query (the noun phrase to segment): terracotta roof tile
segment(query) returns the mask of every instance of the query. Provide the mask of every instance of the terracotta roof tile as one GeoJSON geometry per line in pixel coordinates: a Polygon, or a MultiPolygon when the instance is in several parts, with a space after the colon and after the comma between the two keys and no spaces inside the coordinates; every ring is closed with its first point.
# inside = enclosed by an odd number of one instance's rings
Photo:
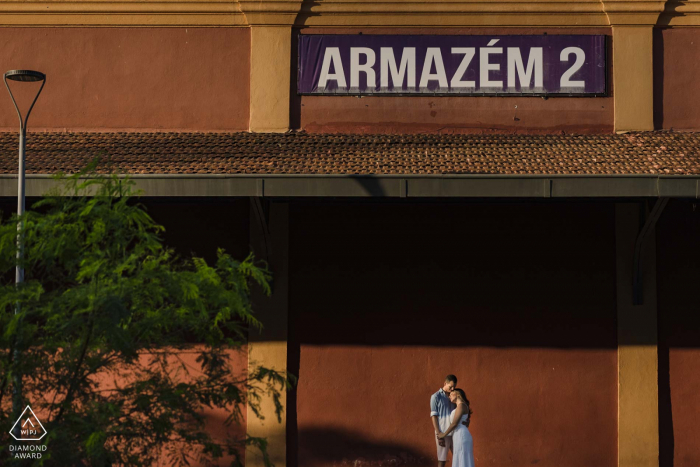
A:
{"type": "MultiPolygon", "coordinates": [[[[384,174],[700,174],[700,133],[659,132],[589,135],[363,135],[293,133],[282,134],[223,133],[30,133],[27,140],[26,173],[76,172],[98,154],[122,172],[146,174],[384,174]]],[[[17,134],[0,132],[0,174],[14,174],[17,170],[17,134]]]]}

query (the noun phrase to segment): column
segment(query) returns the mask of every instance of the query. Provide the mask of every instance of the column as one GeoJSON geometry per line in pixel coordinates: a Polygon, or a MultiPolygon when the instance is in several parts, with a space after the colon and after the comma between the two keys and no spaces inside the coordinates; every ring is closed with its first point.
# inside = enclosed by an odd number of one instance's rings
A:
{"type": "Polygon", "coordinates": [[[604,10],[612,27],[613,70],[614,124],[615,131],[641,131],[654,129],[653,118],[653,28],[665,6],[665,1],[633,0],[602,0],[604,10]]]}
{"type": "MultiPolygon", "coordinates": [[[[253,308],[256,315],[263,325],[262,332],[251,330],[249,335],[248,354],[248,367],[262,366],[282,372],[287,372],[288,275],[289,234],[288,229],[288,207],[287,203],[271,202],[264,213],[251,202],[250,237],[251,247],[258,260],[266,260],[272,273],[272,294],[269,298],[259,294],[253,295],[253,308]]],[[[261,421],[248,407],[247,412],[247,435],[266,438],[268,443],[267,450],[271,461],[278,467],[286,467],[286,391],[282,391],[281,400],[284,412],[280,424],[275,415],[275,408],[272,398],[266,398],[261,403],[262,414],[265,418],[261,421]]],[[[247,447],[245,466],[250,467],[264,467],[264,462],[257,449],[247,447]]]]}
{"type": "Polygon", "coordinates": [[[624,26],[613,26],[613,84],[614,106],[614,125],[615,131],[631,131],[654,130],[653,113],[653,29],[652,25],[638,26],[624,26]]]}
{"type": "Polygon", "coordinates": [[[655,235],[653,231],[648,234],[642,252],[643,276],[643,305],[633,305],[633,273],[635,242],[641,226],[639,203],[617,203],[616,208],[616,244],[618,343],[618,467],[659,467],[659,455],[657,317],[655,235]]]}
{"type": "Polygon", "coordinates": [[[246,19],[251,28],[251,59],[249,131],[254,132],[285,132],[289,129],[290,93],[292,67],[291,60],[292,52],[291,48],[292,28],[302,4],[302,0],[240,0],[239,4],[242,12],[246,15],[246,19]]]}
{"type": "Polygon", "coordinates": [[[250,112],[249,129],[253,132],[286,132],[289,128],[291,63],[291,28],[274,26],[253,26],[251,30],[251,47],[250,112]]]}

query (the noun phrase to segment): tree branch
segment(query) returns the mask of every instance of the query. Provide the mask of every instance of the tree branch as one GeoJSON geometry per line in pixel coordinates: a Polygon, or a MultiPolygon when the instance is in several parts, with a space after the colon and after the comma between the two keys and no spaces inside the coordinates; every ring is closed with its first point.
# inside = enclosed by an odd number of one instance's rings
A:
{"type": "Polygon", "coordinates": [[[80,353],[79,358],[70,381],[70,385],[65,398],[62,403],[59,412],[53,422],[54,423],[58,423],[62,417],[66,407],[68,406],[71,401],[73,393],[75,389],[78,373],[83,363],[93,328],[93,316],[91,311],[89,318],[88,331],[80,353]]]}
{"type": "Polygon", "coordinates": [[[12,366],[13,358],[15,347],[15,338],[13,335],[12,343],[8,349],[8,355],[7,370],[3,376],[2,383],[0,386],[0,408],[4,394],[4,391],[6,387],[11,366],[12,366]]]}

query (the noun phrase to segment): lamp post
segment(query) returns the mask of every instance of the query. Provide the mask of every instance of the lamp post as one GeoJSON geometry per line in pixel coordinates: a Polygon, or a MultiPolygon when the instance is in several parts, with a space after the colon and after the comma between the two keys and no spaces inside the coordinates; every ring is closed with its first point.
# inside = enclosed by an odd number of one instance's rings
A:
{"type": "MultiPolygon", "coordinates": [[[[25,209],[25,146],[27,122],[32,109],[42,90],[45,84],[46,78],[45,74],[37,71],[27,70],[10,70],[5,73],[3,78],[18,115],[20,123],[19,150],[18,191],[18,204],[17,210],[18,216],[23,216],[25,209]],[[28,82],[34,82],[41,81],[42,83],[26,115],[23,119],[13,94],[7,81],[8,79],[13,81],[28,82]]],[[[22,222],[20,221],[17,227],[18,231],[17,236],[17,244],[16,287],[24,281],[24,269],[21,264],[23,257],[23,245],[22,222]]],[[[18,417],[22,409],[22,394],[21,387],[22,379],[21,375],[15,373],[13,377],[13,414],[18,417]]],[[[15,314],[19,313],[19,303],[17,303],[15,310],[15,314]]],[[[19,354],[16,348],[14,358],[16,362],[19,354]]]]}

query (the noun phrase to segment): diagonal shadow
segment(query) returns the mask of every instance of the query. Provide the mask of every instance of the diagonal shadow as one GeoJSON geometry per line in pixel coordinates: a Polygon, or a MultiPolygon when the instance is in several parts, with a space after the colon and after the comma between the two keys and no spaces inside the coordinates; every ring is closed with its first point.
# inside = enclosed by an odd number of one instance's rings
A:
{"type": "Polygon", "coordinates": [[[667,342],[661,341],[658,347],[658,393],[659,401],[658,405],[659,417],[659,467],[674,467],[675,442],[673,424],[673,412],[671,394],[670,371],[670,361],[669,346],[667,342]]]}
{"type": "Polygon", "coordinates": [[[433,465],[432,460],[425,459],[414,449],[407,445],[374,441],[355,433],[329,428],[300,429],[298,435],[300,440],[299,459],[299,464],[288,464],[288,467],[302,466],[307,467],[343,466],[364,467],[419,467],[433,465]]]}
{"type": "Polygon", "coordinates": [[[654,101],[653,105],[654,109],[653,113],[654,125],[654,129],[662,129],[664,121],[664,46],[663,31],[655,29],[653,32],[653,86],[654,84],[653,97],[654,101]]]}

